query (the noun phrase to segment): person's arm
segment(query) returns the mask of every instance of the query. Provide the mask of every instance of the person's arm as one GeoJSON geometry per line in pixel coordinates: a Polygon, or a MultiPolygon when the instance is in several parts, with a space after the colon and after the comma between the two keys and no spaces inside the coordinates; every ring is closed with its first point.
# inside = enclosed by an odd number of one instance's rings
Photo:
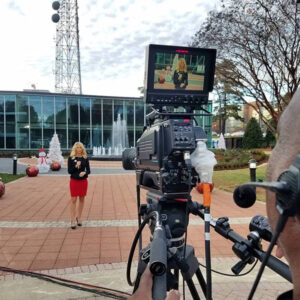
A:
{"type": "Polygon", "coordinates": [[[185,89],[187,87],[188,83],[188,74],[189,73],[185,72],[182,74],[182,78],[181,82],[182,82],[180,85],[181,88],[185,89]]]}
{"type": "Polygon", "coordinates": [[[174,70],[173,81],[176,87],[176,84],[177,86],[179,82],[178,81],[178,73],[175,71],[174,70]]]}
{"type": "Polygon", "coordinates": [[[68,172],[69,174],[73,174],[74,172],[78,172],[77,171],[73,162],[72,158],[70,156],[68,159],[68,172]]]}

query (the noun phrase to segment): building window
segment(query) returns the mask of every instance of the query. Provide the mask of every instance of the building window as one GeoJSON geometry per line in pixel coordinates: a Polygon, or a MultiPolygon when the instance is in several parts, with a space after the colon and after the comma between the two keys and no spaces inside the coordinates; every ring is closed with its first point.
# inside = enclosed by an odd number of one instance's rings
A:
{"type": "Polygon", "coordinates": [[[67,98],[68,116],[68,147],[71,149],[75,142],[79,141],[79,126],[78,121],[79,123],[78,114],[78,99],[76,98],[67,98]]]}
{"type": "Polygon", "coordinates": [[[90,99],[86,98],[81,98],[79,104],[80,126],[80,140],[88,150],[91,148],[90,134],[91,127],[90,129],[90,112],[91,106],[90,99]]]}
{"type": "Polygon", "coordinates": [[[102,146],[108,149],[112,147],[111,140],[112,123],[113,121],[112,117],[113,109],[113,102],[111,99],[103,100],[103,142],[102,146]]]}
{"type": "Polygon", "coordinates": [[[16,145],[17,143],[16,148],[19,149],[28,149],[29,147],[29,130],[30,126],[29,121],[28,97],[28,96],[21,95],[17,95],[16,98],[16,145]]]}
{"type": "Polygon", "coordinates": [[[101,105],[101,99],[92,99],[92,144],[93,142],[92,146],[95,147],[100,147],[102,144],[102,117],[101,110],[102,112],[101,105]]]}
{"type": "Polygon", "coordinates": [[[134,129],[135,131],[134,124],[134,101],[132,100],[127,100],[124,104],[124,117],[126,121],[127,125],[128,137],[129,147],[135,146],[134,135],[134,129]]]}
{"type": "Polygon", "coordinates": [[[30,148],[35,149],[43,148],[42,147],[43,144],[42,139],[42,120],[41,101],[41,97],[39,96],[29,96],[29,101],[30,121],[30,148]]]}
{"type": "Polygon", "coordinates": [[[66,98],[64,97],[55,97],[55,108],[56,132],[57,134],[62,148],[67,148],[67,131],[66,112],[66,98]]]}
{"type": "Polygon", "coordinates": [[[5,135],[4,118],[4,96],[0,95],[0,148],[4,148],[5,147],[4,143],[5,135]]]}
{"type": "MultiPolygon", "coordinates": [[[[43,132],[43,147],[48,148],[49,148],[50,144],[50,142],[54,134],[54,118],[55,120],[54,111],[54,97],[42,97],[42,112],[43,132]]],[[[59,143],[62,143],[61,139],[59,143]]]]}
{"type": "Polygon", "coordinates": [[[6,148],[9,149],[15,149],[16,147],[16,134],[15,117],[16,113],[15,106],[16,99],[15,95],[6,95],[5,98],[5,113],[6,121],[5,119],[6,125],[6,148]]]}

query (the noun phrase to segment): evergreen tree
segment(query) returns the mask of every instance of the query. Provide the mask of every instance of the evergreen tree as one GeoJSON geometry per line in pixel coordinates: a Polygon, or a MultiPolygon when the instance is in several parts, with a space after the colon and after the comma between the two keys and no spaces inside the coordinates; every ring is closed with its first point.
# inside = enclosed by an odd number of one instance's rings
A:
{"type": "Polygon", "coordinates": [[[272,132],[271,132],[269,128],[267,128],[265,139],[266,146],[269,147],[274,147],[275,143],[276,143],[276,139],[272,132]]]}
{"type": "Polygon", "coordinates": [[[56,133],[55,132],[50,143],[48,157],[51,162],[59,162],[62,167],[64,163],[64,158],[63,158],[61,149],[60,144],[58,137],[56,133]]]}
{"type": "Polygon", "coordinates": [[[261,129],[256,119],[255,118],[251,118],[248,123],[246,127],[245,133],[243,139],[243,148],[249,149],[250,148],[261,148],[263,145],[263,137],[261,129]]]}

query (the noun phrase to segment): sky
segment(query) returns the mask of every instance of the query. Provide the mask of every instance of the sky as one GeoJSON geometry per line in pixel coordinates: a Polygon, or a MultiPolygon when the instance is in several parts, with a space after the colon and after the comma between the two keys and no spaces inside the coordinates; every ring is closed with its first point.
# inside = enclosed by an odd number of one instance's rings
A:
{"type": "MultiPolygon", "coordinates": [[[[168,0],[78,0],[82,92],[87,95],[95,95],[137,97],[141,96],[137,88],[143,86],[145,61],[145,49],[148,44],[158,44],[182,46],[188,46],[209,11],[216,8],[220,5],[219,0],[188,0],[184,1],[168,0]]],[[[55,38],[56,24],[51,21],[51,15],[56,12],[52,9],[52,0],[0,0],[0,90],[22,91],[24,89],[31,89],[33,84],[38,88],[55,92],[55,78],[54,74],[55,66],[55,38]]]]}

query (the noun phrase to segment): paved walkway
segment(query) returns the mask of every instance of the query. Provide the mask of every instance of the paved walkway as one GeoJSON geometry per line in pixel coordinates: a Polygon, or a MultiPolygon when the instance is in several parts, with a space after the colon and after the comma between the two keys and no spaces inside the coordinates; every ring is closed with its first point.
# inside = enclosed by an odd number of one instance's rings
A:
{"type": "MultiPolygon", "coordinates": [[[[125,266],[134,236],[137,229],[136,184],[134,172],[121,175],[115,161],[111,163],[116,165],[107,169],[115,169],[116,174],[95,174],[96,168],[92,168],[92,174],[89,178],[89,186],[83,213],[83,226],[74,230],[70,229],[69,212],[69,177],[64,175],[62,170],[51,176],[24,177],[6,185],[6,192],[0,201],[0,265],[14,268],[41,271],[45,273],[63,276],[129,291],[132,291],[125,281],[125,266]]],[[[1,294],[7,292],[5,299],[20,299],[18,293],[26,292],[27,298],[23,294],[22,299],[94,299],[90,294],[65,288],[58,288],[49,283],[43,283],[35,279],[25,279],[21,276],[2,273],[0,277],[1,294]],[[15,289],[16,284],[23,288],[15,289]]],[[[215,218],[228,215],[233,229],[246,238],[249,232],[248,225],[251,217],[257,214],[265,214],[265,204],[258,202],[248,210],[235,206],[230,193],[213,190],[211,214],[215,218]]],[[[246,299],[256,272],[250,275],[228,281],[225,277],[215,276],[214,299],[246,299]]],[[[212,231],[211,236],[211,251],[213,259],[213,266],[218,270],[231,273],[230,269],[238,260],[233,254],[231,242],[212,231]]],[[[275,295],[290,288],[290,284],[269,270],[255,299],[274,299],[275,295]]],[[[192,215],[188,229],[188,244],[193,245],[197,257],[204,259],[204,234],[203,221],[192,215]]],[[[149,231],[146,227],[143,234],[143,245],[147,245],[150,239],[149,231]]],[[[193,191],[192,200],[201,202],[201,195],[193,191]]],[[[145,203],[145,190],[141,191],[141,202],[145,203]]]]}

